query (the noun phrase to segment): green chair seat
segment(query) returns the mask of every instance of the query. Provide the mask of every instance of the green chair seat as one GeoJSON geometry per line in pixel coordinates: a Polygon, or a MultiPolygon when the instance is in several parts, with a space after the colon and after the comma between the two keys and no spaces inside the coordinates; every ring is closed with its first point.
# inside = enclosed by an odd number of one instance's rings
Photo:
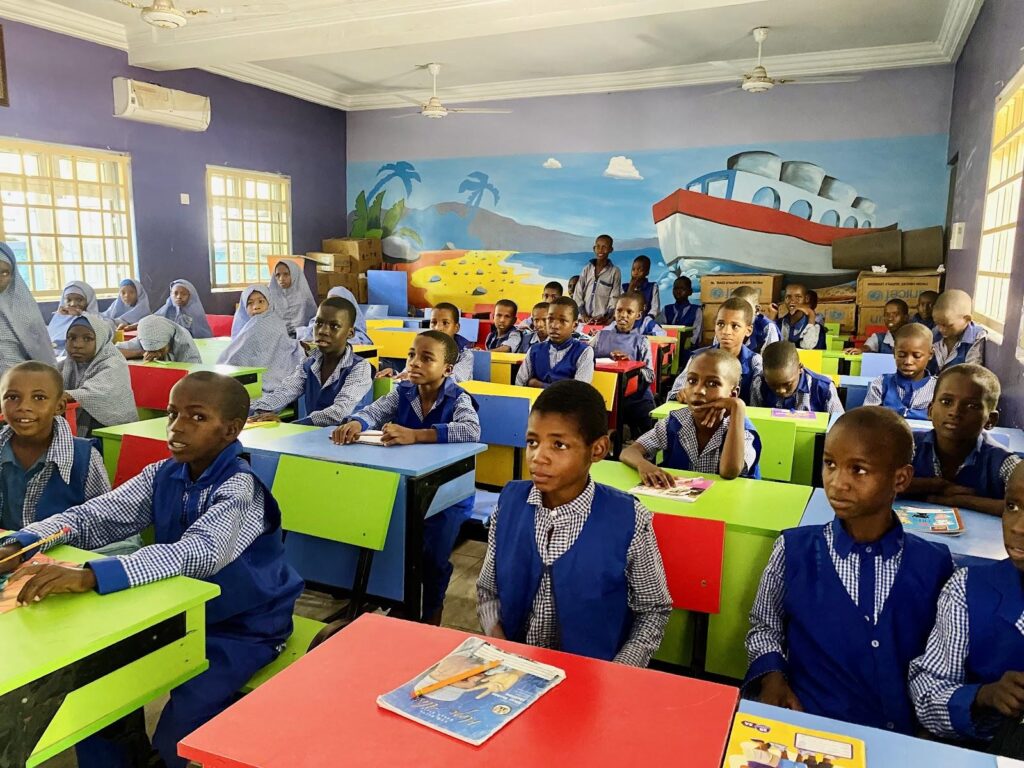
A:
{"type": "Polygon", "coordinates": [[[288,639],[283,650],[275,660],[258,671],[240,690],[244,693],[249,693],[292,664],[305,654],[314,638],[326,625],[321,622],[293,614],[293,633],[288,639]]]}

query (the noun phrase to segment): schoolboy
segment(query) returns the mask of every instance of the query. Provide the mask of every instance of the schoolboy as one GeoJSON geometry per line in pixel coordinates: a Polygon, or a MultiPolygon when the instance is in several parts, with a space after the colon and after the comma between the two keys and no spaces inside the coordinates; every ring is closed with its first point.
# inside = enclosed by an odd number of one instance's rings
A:
{"type": "MultiPolygon", "coordinates": [[[[293,606],[304,584],[285,560],[278,504],[241,456],[243,449],[237,439],[249,410],[249,396],[238,380],[210,372],[196,372],[182,379],[171,390],[168,410],[167,443],[172,458],[149,465],[140,474],[110,492],[22,529],[0,547],[0,557],[67,527],[71,531],[56,542],[91,549],[153,526],[155,543],[127,556],[94,559],[83,566],[27,565],[19,573],[31,578],[20,581],[19,602],[29,605],[54,593],[98,591],[101,595],[180,575],[206,580],[220,587],[220,594],[206,610],[206,654],[212,663],[206,672],[174,689],[157,725],[153,744],[167,766],[185,766],[186,761],[176,756],[177,742],[235,701],[239,688],[258,670],[273,660],[291,633],[293,606]]],[[[126,736],[144,726],[141,710],[101,733],[78,744],[78,766],[133,766],[147,763],[137,754],[128,754],[128,744],[144,741],[126,736]]],[[[13,562],[0,567],[9,570],[13,562]]]]}
{"type": "Polygon", "coordinates": [[[926,326],[916,323],[908,323],[897,330],[893,339],[894,353],[897,369],[896,373],[880,375],[871,381],[865,400],[864,405],[879,405],[893,410],[907,419],[926,419],[928,408],[934,396],[936,380],[926,369],[932,356],[932,333],[926,326]]]}
{"type": "Polygon", "coordinates": [[[944,370],[938,377],[933,398],[927,412],[933,426],[932,430],[915,432],[914,478],[906,495],[950,506],[961,506],[996,515],[1001,513],[1006,481],[1021,460],[985,433],[998,423],[998,403],[1001,392],[999,379],[989,370],[979,365],[963,364],[944,370]]]}
{"type": "Polygon", "coordinates": [[[490,521],[487,551],[477,584],[479,618],[486,635],[644,668],[662,640],[672,606],[663,565],[653,531],[651,513],[630,495],[594,482],[589,475],[591,465],[607,457],[609,447],[604,399],[592,386],[578,381],[560,381],[538,396],[529,416],[526,450],[532,481],[512,481],[504,487],[490,521]]]}
{"type": "MultiPolygon", "coordinates": [[[[535,311],[542,303],[545,307],[551,302],[565,294],[561,283],[557,281],[551,281],[544,285],[542,296],[542,300],[533,307],[535,311]]],[[[533,330],[535,326],[534,321],[533,313],[517,325],[520,329],[533,330]]]]}
{"type": "MultiPolygon", "coordinates": [[[[814,310],[810,305],[806,286],[794,282],[786,287],[783,302],[786,313],[776,320],[782,340],[792,342],[802,349],[825,349],[825,335],[823,326],[819,324],[814,310]]],[[[778,315],[782,309],[773,303],[770,312],[778,315]]]]}
{"type": "Polygon", "coordinates": [[[745,344],[754,352],[761,354],[767,345],[781,339],[778,325],[765,316],[761,309],[759,301],[760,297],[759,291],[751,286],[739,286],[731,292],[730,296],[747,300],[754,309],[753,331],[745,344]]]}
{"type": "Polygon", "coordinates": [[[891,354],[894,350],[894,336],[896,332],[910,321],[909,308],[906,302],[901,299],[892,299],[885,304],[883,317],[887,330],[883,332],[877,332],[867,338],[861,351],[886,354],[891,354]]]}
{"type": "MultiPolygon", "coordinates": [[[[745,402],[750,403],[752,381],[763,372],[761,355],[751,350],[746,344],[752,332],[753,309],[748,301],[738,298],[730,298],[721,305],[716,318],[715,331],[715,340],[710,347],[695,350],[687,366],[706,349],[720,348],[735,356],[741,364],[740,397],[745,402]]],[[[669,393],[669,399],[676,399],[683,387],[686,376],[685,367],[674,383],[669,393]]]]}
{"type": "Polygon", "coordinates": [[[642,295],[645,307],[640,315],[657,318],[661,311],[660,293],[658,284],[649,280],[649,276],[651,268],[651,259],[645,255],[639,255],[634,260],[631,267],[630,282],[622,284],[622,293],[636,293],[642,295]]]}
{"type": "Polygon", "coordinates": [[[623,399],[621,417],[634,438],[648,431],[652,426],[650,414],[655,405],[651,385],[655,378],[650,341],[635,328],[636,321],[642,318],[645,305],[645,298],[639,293],[627,293],[617,299],[614,325],[602,330],[591,339],[590,344],[596,358],[610,358],[614,360],[630,360],[642,362],[644,366],[639,372],[640,386],[637,392],[623,399]]]}
{"type": "MultiPolygon", "coordinates": [[[[354,443],[363,430],[378,429],[383,431],[383,443],[387,446],[438,443],[477,442],[480,436],[480,425],[473,398],[450,378],[459,355],[458,348],[452,337],[433,329],[416,335],[408,357],[409,380],[400,383],[388,394],[353,414],[350,420],[333,430],[332,439],[337,444],[354,443]]],[[[462,525],[472,512],[474,501],[472,496],[426,519],[423,532],[423,618],[430,623],[440,624],[445,595],[453,570],[449,558],[462,525]]]]}
{"type": "Polygon", "coordinates": [[[944,292],[937,299],[933,310],[934,328],[934,355],[928,369],[935,375],[946,368],[963,363],[970,363],[984,365],[986,331],[972,321],[973,303],[970,295],[961,290],[952,289],[944,292]]]}
{"type": "Polygon", "coordinates": [[[923,654],[911,663],[908,688],[918,717],[928,731],[941,738],[958,739],[981,747],[1008,720],[1018,722],[1024,717],[1024,468],[1017,466],[1007,483],[1002,522],[1003,540],[1008,559],[958,569],[939,595],[936,620],[923,654]]]}
{"type": "Polygon", "coordinates": [[[550,303],[546,323],[548,337],[546,341],[531,346],[516,376],[516,385],[543,388],[556,381],[570,378],[589,383],[593,379],[594,367],[594,352],[586,343],[573,337],[573,332],[580,315],[575,301],[567,297],[562,297],[550,303]]]}
{"type": "Polygon", "coordinates": [[[948,548],[906,533],[891,508],[896,495],[906,489],[913,474],[913,442],[907,422],[888,409],[866,405],[843,415],[826,436],[822,471],[824,490],[836,516],[830,523],[788,529],[776,540],[752,607],[746,644],[749,663],[742,694],[769,704],[867,726],[909,734],[915,730],[915,720],[905,681],[910,663],[924,649],[940,590],[954,568],[948,548]]]}
{"type": "Polygon", "coordinates": [[[693,292],[692,282],[690,278],[684,275],[676,278],[673,284],[673,296],[675,303],[664,306],[662,314],[662,320],[665,324],[687,326],[692,327],[691,338],[699,345],[703,331],[703,307],[699,304],[693,304],[689,300],[693,292]]]}
{"type": "Polygon", "coordinates": [[[776,408],[794,411],[826,412],[830,414],[840,414],[845,411],[832,378],[806,369],[800,360],[797,348],[792,342],[781,341],[770,344],[765,348],[763,358],[764,372],[754,380],[751,393],[751,404],[760,407],[776,408]]]}
{"type": "Polygon", "coordinates": [[[613,264],[610,258],[614,250],[612,236],[605,234],[597,236],[593,248],[594,258],[585,265],[571,295],[579,308],[581,318],[585,324],[608,324],[613,314],[616,301],[621,292],[621,273],[619,267],[613,264]]]}
{"type": "Polygon", "coordinates": [[[522,333],[515,326],[518,309],[517,303],[503,298],[495,303],[492,318],[493,327],[486,338],[484,347],[491,352],[509,352],[518,353],[522,345],[522,333]]]}
{"type": "Polygon", "coordinates": [[[329,297],[320,304],[314,322],[314,348],[312,354],[278,385],[270,395],[258,399],[253,405],[252,421],[279,421],[278,412],[298,400],[300,419],[295,423],[318,426],[339,425],[355,410],[372,389],[372,368],[366,360],[356,355],[350,344],[357,311],[352,303],[342,297],[329,297]]]}
{"type": "Polygon", "coordinates": [[[569,297],[573,297],[575,294],[575,289],[578,284],[580,279],[580,275],[573,275],[568,282],[566,291],[569,297]]]}
{"type": "Polygon", "coordinates": [[[669,487],[672,481],[669,475],[651,461],[660,450],[664,456],[662,467],[716,474],[727,480],[740,476],[759,477],[758,465],[761,443],[753,426],[746,418],[745,405],[739,397],[740,364],[733,355],[723,349],[711,349],[695,357],[686,371],[680,399],[689,406],[672,411],[667,418],[658,421],[653,429],[640,437],[622,453],[621,461],[638,470],[644,484],[657,487],[669,487]]]}
{"type": "Polygon", "coordinates": [[[935,325],[933,318],[933,311],[934,305],[939,295],[936,291],[927,290],[921,293],[918,298],[916,313],[912,316],[911,321],[922,324],[930,329],[934,329],[935,325]]]}
{"type": "Polygon", "coordinates": [[[63,382],[58,370],[44,363],[29,360],[8,369],[0,379],[0,401],[5,422],[0,434],[0,529],[16,530],[59,513],[109,491],[110,485],[102,458],[88,439],[74,437],[68,423],[63,417],[65,406],[63,382]]]}
{"type": "MultiPolygon", "coordinates": [[[[441,302],[434,306],[429,322],[430,329],[443,333],[453,338],[459,350],[459,356],[453,368],[452,378],[456,383],[473,380],[473,365],[474,361],[472,347],[474,343],[460,334],[460,312],[457,306],[448,302],[441,302]]],[[[408,368],[396,374],[392,368],[384,368],[374,378],[394,378],[398,380],[408,380],[408,368]]]]}
{"type": "Polygon", "coordinates": [[[524,338],[522,346],[522,351],[527,352],[529,348],[536,344],[542,343],[547,340],[547,316],[549,309],[549,302],[538,302],[532,309],[530,321],[531,325],[531,329],[524,332],[524,338]]]}

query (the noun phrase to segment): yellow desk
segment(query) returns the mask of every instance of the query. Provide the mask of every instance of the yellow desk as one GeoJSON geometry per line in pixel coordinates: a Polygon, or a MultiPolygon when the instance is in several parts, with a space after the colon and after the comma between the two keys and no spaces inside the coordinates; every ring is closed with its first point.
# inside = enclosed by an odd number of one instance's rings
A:
{"type": "Polygon", "coordinates": [[[499,384],[512,385],[515,383],[515,377],[519,368],[526,356],[524,353],[513,353],[491,352],[491,382],[499,384]]]}

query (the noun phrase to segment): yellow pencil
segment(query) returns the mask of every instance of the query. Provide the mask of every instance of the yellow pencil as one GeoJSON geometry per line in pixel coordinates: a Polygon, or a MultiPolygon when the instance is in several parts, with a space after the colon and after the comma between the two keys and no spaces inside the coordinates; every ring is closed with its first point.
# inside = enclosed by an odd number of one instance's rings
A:
{"type": "Polygon", "coordinates": [[[46,544],[59,538],[71,532],[71,528],[66,526],[59,531],[49,536],[43,538],[22,548],[20,550],[0,559],[0,564],[15,558],[22,556],[31,550],[46,544]]]}
{"type": "Polygon", "coordinates": [[[413,699],[475,676],[495,668],[501,664],[497,659],[478,666],[418,689],[413,690],[410,695],[413,699]]]}

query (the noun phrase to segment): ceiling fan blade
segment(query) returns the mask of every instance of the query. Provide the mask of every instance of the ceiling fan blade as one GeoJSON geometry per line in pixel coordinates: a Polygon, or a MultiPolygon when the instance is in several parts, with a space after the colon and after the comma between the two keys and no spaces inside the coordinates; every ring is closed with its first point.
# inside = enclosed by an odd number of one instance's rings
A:
{"type": "Polygon", "coordinates": [[[507,114],[512,113],[512,110],[502,109],[472,108],[456,108],[448,107],[448,111],[451,112],[467,114],[507,114]]]}
{"type": "Polygon", "coordinates": [[[818,84],[841,83],[856,82],[862,80],[861,76],[852,75],[850,76],[832,76],[810,77],[803,77],[788,79],[785,78],[776,80],[776,84],[788,84],[805,85],[818,84]]]}
{"type": "Polygon", "coordinates": [[[419,116],[422,114],[419,112],[410,112],[397,115],[389,116],[393,119],[401,119],[411,117],[419,116]]]}

